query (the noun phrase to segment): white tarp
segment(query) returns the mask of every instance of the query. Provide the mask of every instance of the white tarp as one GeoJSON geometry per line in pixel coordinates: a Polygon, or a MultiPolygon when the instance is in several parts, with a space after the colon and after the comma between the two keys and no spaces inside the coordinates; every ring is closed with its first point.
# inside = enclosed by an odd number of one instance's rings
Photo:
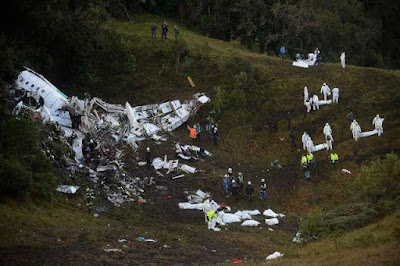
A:
{"type": "Polygon", "coordinates": [[[240,217],[241,220],[252,219],[252,218],[248,213],[240,211],[235,212],[237,213],[233,213],[237,216],[240,217]]]}
{"type": "Polygon", "coordinates": [[[291,64],[294,66],[305,68],[309,68],[309,65],[303,60],[298,60],[294,62],[291,64]]]}
{"type": "Polygon", "coordinates": [[[284,214],[280,214],[276,213],[271,209],[268,209],[264,211],[263,214],[265,216],[276,218],[277,217],[282,217],[286,216],[284,214]]]}
{"type": "Polygon", "coordinates": [[[332,103],[332,100],[325,100],[327,101],[323,100],[319,100],[318,103],[319,106],[330,104],[332,103]]]}
{"type": "Polygon", "coordinates": [[[276,218],[272,218],[270,219],[265,219],[265,223],[268,225],[272,226],[273,225],[279,224],[279,220],[276,218]]]}
{"type": "Polygon", "coordinates": [[[191,203],[185,202],[183,203],[179,203],[178,205],[180,209],[189,209],[202,210],[203,208],[203,203],[191,203]]]}
{"type": "Polygon", "coordinates": [[[221,218],[223,222],[227,224],[228,223],[230,223],[241,222],[241,221],[240,217],[234,214],[229,213],[219,212],[218,214],[221,218]]]}
{"type": "Polygon", "coordinates": [[[242,213],[246,213],[252,216],[256,215],[260,215],[261,214],[259,210],[243,210],[242,213]]]}
{"type": "Polygon", "coordinates": [[[266,260],[269,260],[276,259],[283,256],[285,254],[283,254],[279,252],[274,252],[274,253],[269,255],[269,256],[266,257],[266,260]]]}
{"type": "Polygon", "coordinates": [[[378,129],[377,131],[376,129],[371,131],[361,132],[359,135],[359,137],[368,137],[373,135],[378,134],[378,129]]]}
{"type": "Polygon", "coordinates": [[[321,144],[319,144],[315,146],[314,147],[314,152],[316,152],[327,148],[327,144],[325,143],[321,144]]]}
{"type": "Polygon", "coordinates": [[[240,225],[243,226],[257,226],[261,223],[255,220],[247,220],[245,221],[240,225]]]}

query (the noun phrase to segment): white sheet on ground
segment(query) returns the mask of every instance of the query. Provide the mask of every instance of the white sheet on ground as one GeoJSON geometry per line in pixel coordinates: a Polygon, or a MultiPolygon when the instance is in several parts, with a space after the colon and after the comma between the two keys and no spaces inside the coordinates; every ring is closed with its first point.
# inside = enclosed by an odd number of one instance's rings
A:
{"type": "Polygon", "coordinates": [[[182,165],[181,165],[180,169],[185,172],[187,173],[191,173],[192,174],[196,172],[196,168],[190,166],[185,164],[184,164],[182,165]]]}
{"type": "Polygon", "coordinates": [[[279,224],[279,220],[276,218],[273,218],[269,219],[265,219],[265,223],[272,226],[273,225],[279,224]]]}
{"type": "Polygon", "coordinates": [[[224,223],[230,223],[241,222],[241,221],[240,217],[234,214],[220,212],[220,213],[217,214],[221,215],[221,218],[224,223]]]}
{"type": "Polygon", "coordinates": [[[240,225],[243,226],[257,226],[261,223],[255,220],[247,220],[245,221],[240,225]]]}
{"type": "Polygon", "coordinates": [[[260,215],[261,214],[259,210],[244,210],[241,212],[246,213],[252,216],[255,215],[260,215]]]}
{"type": "Polygon", "coordinates": [[[292,66],[295,66],[305,68],[309,68],[309,65],[303,60],[298,60],[294,62],[293,61],[292,66]]]}
{"type": "Polygon", "coordinates": [[[280,214],[276,213],[271,209],[268,209],[264,211],[263,214],[265,216],[276,218],[277,217],[282,217],[286,216],[284,214],[280,214]]]}
{"type": "Polygon", "coordinates": [[[266,260],[269,260],[276,259],[283,256],[285,254],[283,254],[279,252],[274,252],[274,253],[269,255],[269,256],[266,257],[266,260]]]}
{"type": "Polygon", "coordinates": [[[202,198],[203,199],[208,198],[209,197],[209,193],[206,193],[202,191],[199,189],[195,194],[202,198]]]}
{"type": "Polygon", "coordinates": [[[233,214],[238,215],[236,216],[240,217],[241,220],[252,219],[252,218],[248,213],[240,211],[237,211],[237,212],[233,214]]]}
{"type": "Polygon", "coordinates": [[[185,202],[183,203],[179,203],[178,205],[180,209],[189,209],[202,210],[203,208],[203,203],[193,203],[195,204],[191,203],[185,202]]]}

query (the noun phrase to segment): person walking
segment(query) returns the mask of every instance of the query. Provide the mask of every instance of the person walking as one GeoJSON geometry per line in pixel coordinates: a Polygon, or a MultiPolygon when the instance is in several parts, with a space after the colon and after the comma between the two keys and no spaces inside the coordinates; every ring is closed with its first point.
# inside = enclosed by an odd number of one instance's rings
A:
{"type": "Polygon", "coordinates": [[[149,147],[147,147],[146,152],[146,163],[149,168],[151,166],[151,162],[152,158],[151,152],[149,147]]]}
{"type": "Polygon", "coordinates": [[[89,188],[87,188],[86,191],[86,195],[87,203],[88,213],[91,214],[93,202],[94,196],[94,190],[89,188]]]}
{"type": "Polygon", "coordinates": [[[244,178],[242,173],[240,172],[239,171],[237,179],[238,187],[239,195],[241,195],[243,190],[243,182],[244,178]]]}
{"type": "Polygon", "coordinates": [[[199,143],[200,141],[200,135],[202,131],[202,128],[199,122],[198,124],[197,122],[196,127],[196,139],[199,143]]]}
{"type": "Polygon", "coordinates": [[[213,134],[212,136],[213,142],[215,146],[218,146],[219,137],[220,135],[219,136],[219,131],[217,127],[215,126],[213,130],[213,134]]]}
{"type": "Polygon", "coordinates": [[[206,132],[211,133],[211,120],[210,115],[207,115],[206,119],[205,120],[205,128],[206,132]]]}

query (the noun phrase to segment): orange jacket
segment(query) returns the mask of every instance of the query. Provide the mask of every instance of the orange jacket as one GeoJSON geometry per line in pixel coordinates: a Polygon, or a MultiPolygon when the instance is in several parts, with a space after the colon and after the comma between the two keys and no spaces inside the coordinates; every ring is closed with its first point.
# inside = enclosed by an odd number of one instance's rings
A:
{"type": "Polygon", "coordinates": [[[188,125],[187,128],[190,132],[190,138],[196,139],[197,138],[196,129],[197,128],[190,128],[188,125]]]}

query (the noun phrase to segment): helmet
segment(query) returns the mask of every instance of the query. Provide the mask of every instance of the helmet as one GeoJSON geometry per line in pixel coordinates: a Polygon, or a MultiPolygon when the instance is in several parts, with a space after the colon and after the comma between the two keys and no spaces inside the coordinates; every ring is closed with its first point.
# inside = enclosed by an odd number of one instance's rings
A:
{"type": "Polygon", "coordinates": [[[265,179],[261,179],[261,182],[265,182],[265,179]]]}
{"type": "Polygon", "coordinates": [[[251,181],[250,182],[249,180],[248,185],[251,185],[251,181]]]}
{"type": "Polygon", "coordinates": [[[226,174],[223,176],[226,178],[229,176],[226,174]]]}
{"type": "Polygon", "coordinates": [[[150,148],[148,146],[146,150],[149,151],[150,151],[150,148]]]}
{"type": "Polygon", "coordinates": [[[232,180],[232,183],[236,183],[236,181],[234,180],[232,180]]]}
{"type": "Polygon", "coordinates": [[[232,173],[232,168],[228,168],[228,173],[232,173]]]}

